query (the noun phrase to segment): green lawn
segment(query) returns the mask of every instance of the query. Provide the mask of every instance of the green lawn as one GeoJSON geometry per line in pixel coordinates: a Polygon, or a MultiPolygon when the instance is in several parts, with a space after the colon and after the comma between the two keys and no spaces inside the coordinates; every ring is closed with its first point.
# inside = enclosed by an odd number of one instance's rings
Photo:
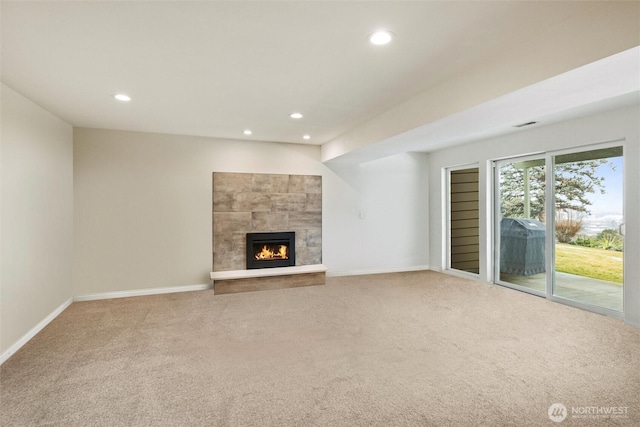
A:
{"type": "Polygon", "coordinates": [[[556,244],[556,271],[594,278],[623,284],[623,253],[614,251],[564,244],[556,244]]]}

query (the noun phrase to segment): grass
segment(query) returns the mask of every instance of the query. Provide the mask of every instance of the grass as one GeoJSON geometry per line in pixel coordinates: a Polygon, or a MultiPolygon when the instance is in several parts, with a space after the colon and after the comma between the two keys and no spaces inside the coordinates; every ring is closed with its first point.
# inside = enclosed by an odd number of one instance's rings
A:
{"type": "Polygon", "coordinates": [[[595,248],[591,248],[558,243],[556,246],[556,271],[578,275],[623,284],[623,253],[595,248]]]}

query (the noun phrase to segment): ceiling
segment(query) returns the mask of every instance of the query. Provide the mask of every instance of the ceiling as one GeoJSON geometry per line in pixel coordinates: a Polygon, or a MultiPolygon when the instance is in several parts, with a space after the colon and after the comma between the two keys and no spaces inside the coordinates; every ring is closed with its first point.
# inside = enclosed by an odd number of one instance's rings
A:
{"type": "Polygon", "coordinates": [[[440,119],[350,152],[337,158],[334,162],[360,163],[402,152],[428,152],[451,146],[534,128],[614,109],[640,104],[640,50],[639,46],[558,75],[440,119]]]}
{"type": "MultiPolygon", "coordinates": [[[[1,18],[2,50],[1,81],[73,126],[322,145],[480,62],[527,41],[589,6],[581,2],[491,2],[316,1],[252,2],[246,1],[178,2],[2,2],[1,18]],[[369,45],[367,35],[380,27],[392,31],[396,38],[387,46],[369,45]],[[118,102],[111,96],[122,91],[134,99],[128,103],[118,102]],[[297,121],[288,116],[295,111],[305,115],[297,121]],[[252,136],[242,135],[245,129],[252,129],[252,136]]],[[[415,144],[421,137],[417,129],[413,135],[399,135],[394,145],[405,144],[413,150],[428,149],[415,144]]],[[[473,128],[474,136],[487,129],[473,128]]]]}

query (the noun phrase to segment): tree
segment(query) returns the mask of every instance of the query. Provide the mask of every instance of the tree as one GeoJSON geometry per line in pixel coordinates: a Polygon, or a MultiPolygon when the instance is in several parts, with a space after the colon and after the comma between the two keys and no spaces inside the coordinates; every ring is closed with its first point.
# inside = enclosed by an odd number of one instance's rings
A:
{"type": "Polygon", "coordinates": [[[526,217],[525,212],[524,183],[525,181],[523,168],[516,168],[512,162],[501,167],[500,172],[500,187],[501,213],[503,217],[516,218],[522,218],[527,217],[544,222],[544,183],[545,175],[543,166],[537,166],[529,167],[528,170],[530,187],[529,192],[530,214],[526,217]]]}
{"type": "MultiPolygon", "coordinates": [[[[604,164],[608,164],[614,170],[614,165],[605,159],[561,163],[555,166],[555,210],[567,212],[573,211],[579,214],[590,214],[589,206],[593,203],[588,198],[588,194],[605,193],[604,178],[598,175],[598,168],[604,164]]],[[[501,213],[503,217],[521,218],[525,217],[525,198],[524,194],[525,178],[525,169],[529,176],[529,195],[530,213],[528,217],[544,222],[545,186],[545,167],[541,165],[524,166],[517,169],[513,163],[501,165],[500,174],[500,187],[501,213]]]]}
{"type": "Polygon", "coordinates": [[[563,210],[572,210],[589,215],[591,211],[587,208],[593,203],[587,197],[587,195],[596,193],[605,194],[604,177],[598,176],[597,172],[598,167],[604,164],[608,164],[614,170],[614,165],[604,159],[563,163],[555,166],[555,201],[556,209],[563,210]]]}

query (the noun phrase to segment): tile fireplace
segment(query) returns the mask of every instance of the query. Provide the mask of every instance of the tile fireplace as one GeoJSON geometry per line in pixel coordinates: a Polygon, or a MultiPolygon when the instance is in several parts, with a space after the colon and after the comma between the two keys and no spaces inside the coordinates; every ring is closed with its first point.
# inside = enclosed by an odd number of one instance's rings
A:
{"type": "MultiPolygon", "coordinates": [[[[214,272],[247,270],[247,256],[246,233],[295,232],[295,245],[289,245],[289,262],[294,266],[317,265],[322,264],[322,176],[300,175],[213,172],[213,268],[214,272]],[[291,250],[295,250],[295,261],[291,255],[291,250]]],[[[272,266],[284,260],[277,260],[262,261],[265,266],[272,266]]],[[[265,250],[277,253],[281,251],[279,247],[265,250]]],[[[261,251],[264,245],[259,247],[257,251],[261,251]]],[[[252,268],[254,272],[260,271],[252,268]]]]}

